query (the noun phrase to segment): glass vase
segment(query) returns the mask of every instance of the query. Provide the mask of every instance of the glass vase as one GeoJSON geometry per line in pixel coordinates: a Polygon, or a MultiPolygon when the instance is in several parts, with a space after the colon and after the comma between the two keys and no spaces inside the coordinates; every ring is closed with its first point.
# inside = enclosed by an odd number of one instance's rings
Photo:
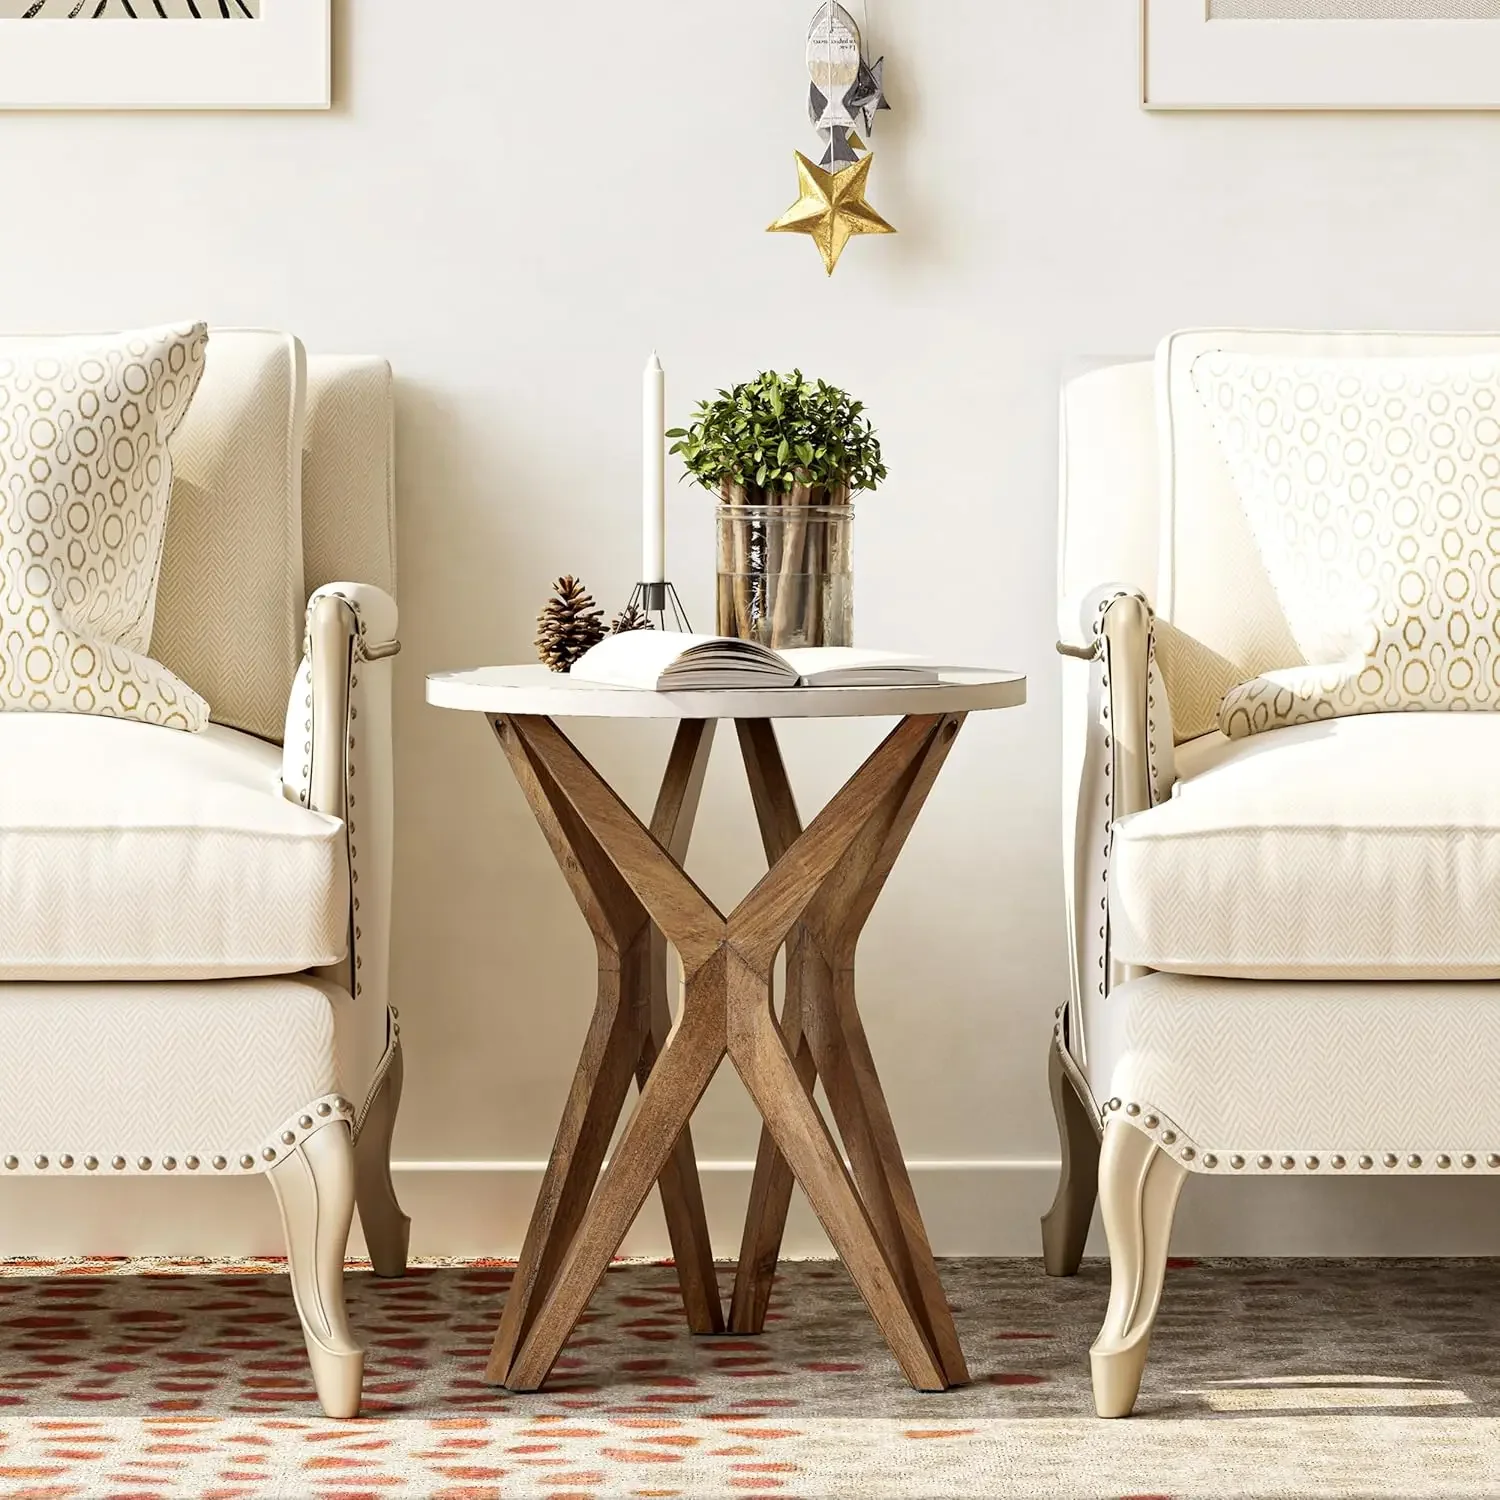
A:
{"type": "Polygon", "coordinates": [[[723,635],[750,640],[774,649],[853,645],[852,504],[808,503],[795,491],[766,503],[720,503],[718,521],[717,629],[723,635]]]}

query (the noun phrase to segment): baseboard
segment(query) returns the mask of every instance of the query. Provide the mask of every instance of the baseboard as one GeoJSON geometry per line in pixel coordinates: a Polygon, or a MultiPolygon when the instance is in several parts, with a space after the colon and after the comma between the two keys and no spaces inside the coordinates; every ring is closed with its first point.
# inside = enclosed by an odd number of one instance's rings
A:
{"type": "MultiPolygon", "coordinates": [[[[1193,1177],[1185,1190],[1173,1243],[1174,1253],[1192,1256],[1500,1256],[1500,1181],[1435,1179],[1234,1181],[1193,1177]]],[[[129,1181],[40,1179],[0,1182],[0,1256],[278,1254],[282,1236],[267,1185],[253,1180],[177,1180],[161,1178],[129,1181]]],[[[397,1190],[413,1220],[412,1249],[416,1255],[512,1257],[518,1252],[543,1169],[540,1162],[407,1161],[396,1166],[397,1190]]],[[[914,1162],[910,1169],[935,1248],[943,1256],[1031,1257],[1039,1254],[1038,1219],[1050,1204],[1057,1177],[1057,1163],[1041,1160],[914,1162]]],[[[717,1255],[735,1257],[753,1164],[735,1161],[703,1163],[703,1183],[717,1255]]],[[[794,1200],[785,1247],[789,1257],[826,1256],[831,1248],[799,1193],[794,1200]]],[[[666,1229],[653,1199],[621,1249],[630,1256],[656,1256],[668,1253],[666,1229]]],[[[1096,1221],[1090,1253],[1105,1252],[1096,1221]]],[[[356,1229],[354,1253],[363,1248],[356,1229]]]]}

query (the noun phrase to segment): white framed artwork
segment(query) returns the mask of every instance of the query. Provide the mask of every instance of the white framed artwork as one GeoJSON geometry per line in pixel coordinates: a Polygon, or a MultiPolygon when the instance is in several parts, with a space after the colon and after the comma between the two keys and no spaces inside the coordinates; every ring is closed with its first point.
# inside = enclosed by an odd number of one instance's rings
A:
{"type": "Polygon", "coordinates": [[[0,0],[0,109],[327,109],[331,102],[330,0],[0,0]]]}
{"type": "Polygon", "coordinates": [[[1142,103],[1151,110],[1500,110],[1500,0],[1142,0],[1142,103]]]}

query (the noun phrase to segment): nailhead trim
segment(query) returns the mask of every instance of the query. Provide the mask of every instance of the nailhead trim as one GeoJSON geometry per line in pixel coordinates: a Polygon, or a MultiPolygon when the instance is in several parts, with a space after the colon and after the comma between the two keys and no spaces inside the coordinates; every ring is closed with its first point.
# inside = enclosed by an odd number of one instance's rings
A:
{"type": "Polygon", "coordinates": [[[1281,1171],[1314,1174],[1326,1171],[1342,1172],[1352,1164],[1365,1173],[1379,1168],[1389,1172],[1431,1173],[1450,1172],[1456,1165],[1467,1171],[1479,1169],[1500,1173],[1500,1152],[1491,1152],[1482,1157],[1473,1152],[1424,1154],[1364,1153],[1352,1158],[1341,1154],[1309,1154],[1299,1158],[1292,1153],[1247,1155],[1239,1152],[1226,1156],[1203,1150],[1158,1112],[1142,1102],[1111,1098],[1101,1109],[1101,1118],[1120,1113],[1165,1148],[1174,1148],[1174,1156],[1195,1170],[1207,1172],[1217,1170],[1223,1161],[1234,1171],[1243,1171],[1250,1160],[1263,1173],[1279,1166],[1281,1171]]]}
{"type": "MultiPolygon", "coordinates": [[[[261,1161],[274,1163],[293,1150],[312,1133],[340,1119],[354,1126],[356,1110],[352,1103],[341,1096],[330,1095],[310,1106],[275,1134],[272,1140],[260,1150],[259,1158],[247,1152],[239,1157],[239,1165],[246,1171],[259,1170],[261,1161]]],[[[79,1162],[87,1172],[97,1171],[104,1159],[116,1173],[132,1170],[138,1174],[174,1173],[179,1167],[179,1159],[169,1154],[158,1161],[143,1155],[132,1164],[123,1154],[110,1154],[104,1157],[91,1153],[78,1158],[65,1151],[55,1157],[38,1153],[28,1165],[34,1173],[68,1172],[79,1162]]],[[[23,1161],[16,1153],[3,1156],[3,1168],[9,1172],[23,1172],[23,1161]]],[[[197,1171],[202,1163],[198,1154],[182,1157],[181,1164],[189,1171],[197,1171]]],[[[223,1172],[230,1164],[228,1156],[221,1154],[212,1157],[212,1167],[223,1172]]]]}

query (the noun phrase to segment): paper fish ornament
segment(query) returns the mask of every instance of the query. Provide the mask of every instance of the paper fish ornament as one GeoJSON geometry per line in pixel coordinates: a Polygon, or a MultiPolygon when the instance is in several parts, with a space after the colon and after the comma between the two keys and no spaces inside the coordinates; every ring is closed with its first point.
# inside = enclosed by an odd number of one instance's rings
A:
{"type": "Polygon", "coordinates": [[[862,64],[861,37],[854,19],[845,8],[834,0],[827,0],[814,15],[808,32],[807,60],[813,86],[812,104],[816,113],[812,123],[821,130],[833,127],[853,128],[856,123],[845,102],[845,96],[859,81],[862,64]]]}

